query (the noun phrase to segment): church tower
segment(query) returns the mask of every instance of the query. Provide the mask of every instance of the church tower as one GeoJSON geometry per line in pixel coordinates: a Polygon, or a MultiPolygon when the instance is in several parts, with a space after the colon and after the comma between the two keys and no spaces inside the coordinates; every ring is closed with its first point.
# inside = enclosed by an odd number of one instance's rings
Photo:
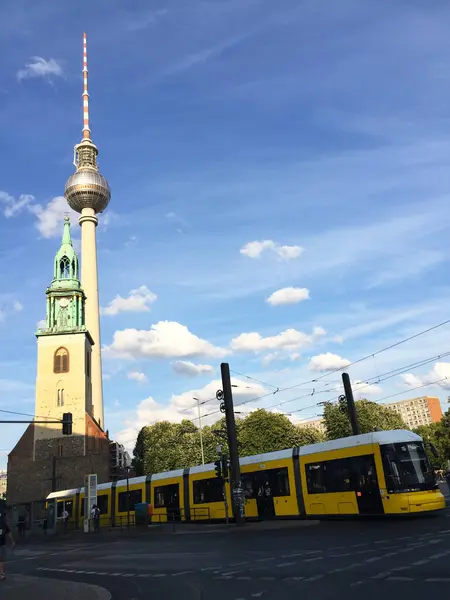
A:
{"type": "Polygon", "coordinates": [[[76,171],[68,180],[65,187],[65,197],[70,207],[80,214],[82,263],[81,280],[86,296],[85,306],[86,318],[86,325],[95,345],[92,350],[92,413],[94,418],[100,426],[104,428],[103,394],[100,327],[97,257],[96,230],[98,223],[97,214],[103,212],[109,204],[110,198],[110,188],[105,178],[100,174],[97,162],[98,149],[92,141],[89,123],[89,108],[87,53],[87,39],[84,33],[83,60],[83,78],[84,82],[83,99],[84,123],[83,130],[83,140],[74,147],[74,164],[76,171]]]}
{"type": "Polygon", "coordinates": [[[46,326],[37,332],[38,354],[35,415],[49,419],[49,424],[35,425],[34,456],[39,446],[40,441],[62,437],[62,428],[59,422],[64,412],[71,412],[73,416],[73,442],[78,448],[72,448],[71,452],[83,456],[86,452],[85,436],[86,432],[86,413],[92,416],[92,393],[91,370],[93,341],[86,327],[85,320],[85,304],[86,298],[79,279],[79,260],[72,243],[69,218],[65,217],[64,227],[61,245],[54,259],[53,278],[51,285],[46,289],[46,326]]]}

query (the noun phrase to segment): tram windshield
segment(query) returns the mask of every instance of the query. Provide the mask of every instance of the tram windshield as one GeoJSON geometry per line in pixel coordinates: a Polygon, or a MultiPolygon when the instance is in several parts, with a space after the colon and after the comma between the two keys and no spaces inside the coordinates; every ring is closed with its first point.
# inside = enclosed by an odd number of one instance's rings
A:
{"type": "Polygon", "coordinates": [[[388,493],[409,492],[436,489],[438,486],[434,474],[427,456],[422,442],[407,442],[384,445],[380,446],[383,459],[383,464],[387,488],[388,493]]]}

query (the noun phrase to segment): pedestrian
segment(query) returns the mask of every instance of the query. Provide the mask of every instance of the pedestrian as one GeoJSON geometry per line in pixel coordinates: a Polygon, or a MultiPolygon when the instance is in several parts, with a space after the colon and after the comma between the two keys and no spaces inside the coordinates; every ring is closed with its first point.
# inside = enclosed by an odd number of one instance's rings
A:
{"type": "Polygon", "coordinates": [[[99,507],[95,504],[93,504],[90,517],[93,525],[94,531],[95,532],[99,532],[100,520],[100,511],[99,507]]]}
{"type": "Polygon", "coordinates": [[[6,541],[8,537],[13,548],[15,544],[13,537],[6,520],[6,515],[4,509],[0,507],[0,570],[0,581],[2,581],[6,578],[4,565],[6,561],[6,541]]]}
{"type": "Polygon", "coordinates": [[[69,517],[69,514],[65,507],[62,513],[63,532],[63,534],[65,534],[67,530],[67,526],[69,517]]]}
{"type": "Polygon", "coordinates": [[[100,518],[101,512],[98,506],[99,505],[95,505],[94,522],[94,532],[97,532],[97,534],[100,530],[100,518]]]}

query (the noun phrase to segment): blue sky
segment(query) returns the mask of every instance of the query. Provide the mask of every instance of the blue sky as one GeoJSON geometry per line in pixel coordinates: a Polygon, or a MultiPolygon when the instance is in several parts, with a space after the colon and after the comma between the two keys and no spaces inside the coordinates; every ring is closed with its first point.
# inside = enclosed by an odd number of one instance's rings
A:
{"type": "MultiPolygon", "coordinates": [[[[88,33],[91,134],[100,151],[99,166],[112,187],[112,200],[97,229],[105,380],[105,416],[110,433],[130,445],[138,426],[162,418],[194,417],[192,397],[211,398],[218,386],[220,361],[268,385],[236,375],[236,402],[323,376],[324,369],[354,361],[448,318],[450,144],[448,2],[437,1],[430,6],[417,1],[337,2],[246,0],[153,2],[150,9],[126,0],[100,0],[93,6],[82,0],[75,5],[45,0],[35,7],[23,1],[4,0],[0,9],[2,67],[0,71],[0,255],[3,273],[0,284],[0,409],[34,412],[37,322],[45,316],[45,289],[50,281],[66,208],[61,198],[66,180],[72,172],[73,146],[81,138],[82,32],[88,33]]],[[[349,368],[352,380],[372,383],[355,395],[396,400],[422,394],[437,395],[446,409],[450,366],[445,357],[377,384],[377,375],[450,351],[448,325],[349,368]]],[[[291,412],[338,395],[339,373],[245,405],[249,408],[287,402],[279,409],[291,412]]],[[[18,426],[1,426],[0,468],[23,430],[18,426]]],[[[321,414],[318,406],[294,414],[297,419],[321,414]]],[[[217,408],[213,401],[203,406],[205,413],[217,408]]]]}

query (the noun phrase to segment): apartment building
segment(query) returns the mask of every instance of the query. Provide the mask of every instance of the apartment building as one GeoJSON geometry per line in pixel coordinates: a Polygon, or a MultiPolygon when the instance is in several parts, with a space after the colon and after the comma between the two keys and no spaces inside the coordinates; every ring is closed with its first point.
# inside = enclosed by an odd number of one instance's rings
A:
{"type": "Polygon", "coordinates": [[[440,421],[443,415],[439,399],[436,397],[421,396],[416,398],[399,401],[383,405],[393,410],[400,414],[407,426],[412,429],[422,425],[426,425],[431,423],[440,421]]]}
{"type": "Polygon", "coordinates": [[[326,428],[324,422],[322,418],[317,419],[305,421],[298,423],[298,426],[303,428],[310,429],[314,429],[325,435],[326,433],[326,428]]]}
{"type": "Polygon", "coordinates": [[[6,494],[7,486],[7,472],[2,470],[0,470],[0,499],[2,498],[3,494],[6,494]]]}

